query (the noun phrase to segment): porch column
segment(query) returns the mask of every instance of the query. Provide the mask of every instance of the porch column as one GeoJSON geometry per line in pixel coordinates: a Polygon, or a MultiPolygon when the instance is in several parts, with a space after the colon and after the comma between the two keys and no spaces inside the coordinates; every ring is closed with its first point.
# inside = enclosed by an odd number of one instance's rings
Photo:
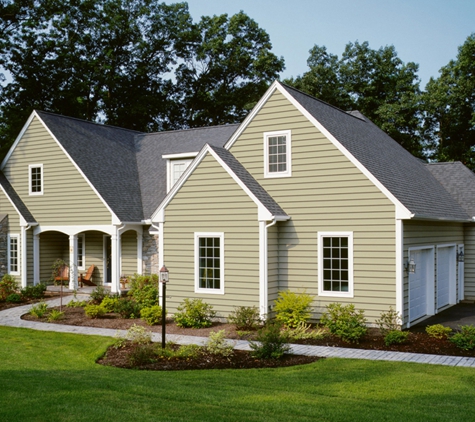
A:
{"type": "Polygon", "coordinates": [[[267,318],[268,308],[268,291],[267,268],[267,232],[266,221],[259,221],[259,304],[260,318],[264,320],[267,318]]]}
{"type": "Polygon", "coordinates": [[[77,290],[78,286],[77,258],[77,235],[69,235],[69,263],[70,273],[69,288],[72,290],[77,290]]]}
{"type": "Polygon", "coordinates": [[[22,225],[21,228],[21,238],[19,247],[21,248],[21,252],[19,250],[18,253],[21,253],[21,260],[20,258],[21,270],[21,287],[24,288],[27,286],[27,235],[26,233],[27,227],[26,227],[22,225]]]}
{"type": "Polygon", "coordinates": [[[40,238],[39,234],[33,234],[33,277],[34,285],[35,285],[39,284],[40,280],[40,259],[39,255],[40,251],[40,238]]]}
{"type": "MultiPolygon", "coordinates": [[[[160,221],[159,225],[158,242],[158,262],[157,275],[159,275],[159,270],[163,267],[164,263],[164,222],[160,221]]],[[[159,290],[159,305],[163,307],[163,283],[159,282],[158,284],[159,290]]],[[[152,268],[150,272],[153,272],[152,268]]]]}
{"type": "Polygon", "coordinates": [[[120,293],[120,235],[118,232],[117,227],[114,234],[111,237],[111,293],[120,293]]]}
{"type": "Polygon", "coordinates": [[[143,251],[143,236],[142,232],[137,232],[137,274],[141,275],[143,272],[143,255],[142,257],[143,251]]]}

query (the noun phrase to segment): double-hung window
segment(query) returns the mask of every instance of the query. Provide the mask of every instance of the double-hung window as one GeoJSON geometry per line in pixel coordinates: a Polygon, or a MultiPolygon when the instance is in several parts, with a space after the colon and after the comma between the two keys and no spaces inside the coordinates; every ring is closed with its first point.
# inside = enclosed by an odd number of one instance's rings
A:
{"type": "Polygon", "coordinates": [[[43,195],[43,164],[34,164],[29,166],[29,195],[43,195]]]}
{"type": "Polygon", "coordinates": [[[264,133],[264,163],[265,167],[264,172],[264,176],[269,178],[274,177],[291,177],[291,130],[286,131],[270,132],[264,133]]]}
{"type": "Polygon", "coordinates": [[[19,243],[20,236],[15,234],[10,234],[8,242],[8,274],[19,275],[20,273],[20,241],[19,243]]]}
{"type": "Polygon", "coordinates": [[[318,257],[319,295],[324,296],[349,297],[353,297],[353,232],[320,232],[318,235],[318,257]]]}
{"type": "Polygon", "coordinates": [[[195,233],[195,292],[199,293],[224,294],[224,233],[195,233]]]}

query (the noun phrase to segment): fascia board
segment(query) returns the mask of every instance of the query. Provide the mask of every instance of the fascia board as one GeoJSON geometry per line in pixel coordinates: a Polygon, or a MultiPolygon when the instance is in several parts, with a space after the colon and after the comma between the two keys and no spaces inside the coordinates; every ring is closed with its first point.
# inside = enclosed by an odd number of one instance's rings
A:
{"type": "Polygon", "coordinates": [[[233,135],[226,143],[224,146],[224,148],[229,150],[235,142],[241,135],[242,133],[247,127],[271,96],[277,88],[279,86],[278,81],[274,81],[262,97],[247,116],[233,135]]]}
{"type": "Polygon", "coordinates": [[[336,146],[338,150],[370,180],[396,207],[396,219],[411,219],[414,215],[364,166],[314,117],[281,85],[276,80],[276,89],[283,95],[329,140],[336,146]]]}
{"type": "Polygon", "coordinates": [[[113,224],[120,224],[120,220],[117,215],[116,215],[108,204],[100,194],[90,180],[86,176],[82,170],[72,158],[67,151],[51,131],[45,123],[35,111],[34,113],[41,123],[63,152],[88,184],[93,191],[98,197],[111,214],[113,224]]]}
{"type": "Polygon", "coordinates": [[[0,170],[3,170],[7,162],[15,149],[26,131],[31,123],[34,117],[39,117],[36,112],[37,111],[33,111],[30,115],[27,121],[23,127],[21,131],[15,140],[13,144],[5,157],[2,162],[0,166],[0,170]]]}

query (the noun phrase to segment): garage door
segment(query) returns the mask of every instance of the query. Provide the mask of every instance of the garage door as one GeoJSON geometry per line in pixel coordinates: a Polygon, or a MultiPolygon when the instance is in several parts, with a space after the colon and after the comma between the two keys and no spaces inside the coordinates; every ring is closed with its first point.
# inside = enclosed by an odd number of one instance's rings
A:
{"type": "Polygon", "coordinates": [[[409,273],[409,318],[411,322],[428,314],[428,306],[429,297],[433,297],[433,290],[432,286],[433,274],[433,250],[431,249],[410,250],[410,256],[414,261],[416,265],[415,273],[409,273]],[[432,290],[432,295],[429,291],[432,290]]]}
{"type": "Polygon", "coordinates": [[[455,246],[449,246],[445,247],[437,247],[437,254],[437,309],[438,309],[455,302],[455,287],[456,280],[455,265],[456,261],[455,254],[455,246]]]}

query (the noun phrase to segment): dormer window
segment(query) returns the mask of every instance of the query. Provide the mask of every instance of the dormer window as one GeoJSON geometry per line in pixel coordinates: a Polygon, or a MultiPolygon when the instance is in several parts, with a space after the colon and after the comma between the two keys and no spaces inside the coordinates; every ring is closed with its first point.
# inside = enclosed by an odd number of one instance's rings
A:
{"type": "Polygon", "coordinates": [[[29,166],[29,195],[43,195],[43,164],[34,164],[29,166]]]}
{"type": "Polygon", "coordinates": [[[196,152],[191,153],[175,154],[163,155],[162,158],[167,160],[167,192],[169,192],[179,179],[186,170],[198,153],[196,152]]]}
{"type": "Polygon", "coordinates": [[[279,131],[277,132],[268,132],[264,133],[264,158],[265,164],[264,175],[266,178],[279,177],[291,177],[291,131],[279,131]]]}

